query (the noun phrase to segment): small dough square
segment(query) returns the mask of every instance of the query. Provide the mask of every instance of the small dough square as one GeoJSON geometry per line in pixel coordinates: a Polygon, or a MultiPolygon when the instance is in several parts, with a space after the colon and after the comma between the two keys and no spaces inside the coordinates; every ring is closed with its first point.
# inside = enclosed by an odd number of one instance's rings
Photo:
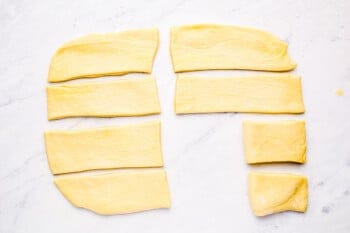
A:
{"type": "Polygon", "coordinates": [[[301,175],[272,173],[252,172],[248,176],[248,186],[250,203],[254,213],[257,216],[263,216],[284,211],[288,211],[305,212],[307,208],[308,198],[308,185],[307,178],[301,175]]]}
{"type": "Polygon", "coordinates": [[[283,121],[243,121],[243,137],[244,143],[245,159],[248,164],[282,162],[306,163],[306,138],[305,121],[301,120],[285,120],[283,121]]]}

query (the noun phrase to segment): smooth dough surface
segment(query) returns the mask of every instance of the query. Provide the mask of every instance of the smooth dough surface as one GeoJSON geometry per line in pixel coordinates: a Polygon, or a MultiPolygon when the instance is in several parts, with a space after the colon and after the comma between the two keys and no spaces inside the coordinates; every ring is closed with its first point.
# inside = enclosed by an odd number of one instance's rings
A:
{"type": "Polygon", "coordinates": [[[306,160],[306,138],[305,121],[295,120],[286,120],[282,121],[243,121],[243,132],[245,156],[246,162],[250,164],[259,163],[282,162],[287,162],[304,163],[306,160]]]}
{"type": "Polygon", "coordinates": [[[216,78],[187,76],[182,75],[177,77],[175,96],[175,112],[178,114],[200,113],[223,112],[242,112],[265,113],[304,113],[304,108],[302,96],[301,81],[300,77],[287,74],[251,77],[216,78]]]}
{"type": "Polygon", "coordinates": [[[158,46],[158,29],[142,29],[140,30],[131,30],[114,33],[100,34],[93,34],[82,37],[69,42],[60,47],[52,58],[49,73],[49,82],[58,82],[75,79],[97,77],[109,75],[120,75],[133,72],[151,73],[153,62],[158,46]]]}
{"type": "Polygon", "coordinates": [[[102,215],[106,215],[123,214],[161,208],[170,208],[171,203],[166,174],[164,170],[158,170],[146,169],[141,171],[137,171],[94,175],[72,175],[60,178],[56,178],[54,182],[62,194],[75,206],[87,209],[102,215]]]}
{"type": "Polygon", "coordinates": [[[263,216],[284,211],[289,211],[305,212],[307,208],[308,196],[308,185],[307,178],[303,176],[291,174],[263,173],[250,172],[248,178],[249,198],[254,214],[258,216],[263,216]]]}
{"type": "Polygon", "coordinates": [[[48,118],[50,120],[71,117],[85,116],[102,117],[131,116],[136,116],[156,114],[160,114],[160,107],[156,82],[155,77],[147,77],[145,78],[122,79],[112,82],[106,82],[52,86],[47,87],[47,96],[48,118]]]}
{"type": "Polygon", "coordinates": [[[83,130],[58,130],[45,132],[45,136],[46,150],[50,167],[53,174],[57,174],[97,169],[145,167],[159,167],[163,166],[162,152],[161,147],[161,132],[160,121],[154,121],[145,123],[115,127],[98,128],[83,130]]]}
{"type": "Polygon", "coordinates": [[[173,65],[175,72],[179,72],[201,70],[227,69],[262,70],[267,71],[287,71],[295,69],[296,65],[291,59],[288,54],[288,45],[283,41],[271,34],[260,30],[234,26],[222,25],[201,24],[197,25],[189,25],[171,28],[171,52],[173,65]]]}

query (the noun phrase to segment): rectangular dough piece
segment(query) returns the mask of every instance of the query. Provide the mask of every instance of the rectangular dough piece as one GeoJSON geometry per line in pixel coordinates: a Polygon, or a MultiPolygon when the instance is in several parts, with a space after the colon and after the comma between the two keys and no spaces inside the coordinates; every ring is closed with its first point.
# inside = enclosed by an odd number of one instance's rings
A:
{"type": "Polygon", "coordinates": [[[162,152],[161,147],[161,128],[160,121],[154,121],[138,124],[121,126],[117,127],[110,127],[81,130],[58,130],[45,132],[45,136],[46,150],[50,167],[53,174],[58,174],[98,169],[121,168],[152,167],[159,167],[163,166],[162,152]]]}
{"type": "Polygon", "coordinates": [[[243,132],[245,156],[246,162],[249,164],[279,162],[286,162],[305,163],[306,159],[306,138],[305,121],[297,120],[285,120],[281,121],[243,121],[243,132]]]}
{"type": "Polygon", "coordinates": [[[300,77],[287,74],[251,77],[214,78],[204,77],[182,76],[177,76],[175,96],[175,112],[178,114],[202,113],[225,112],[237,112],[260,113],[304,113],[304,106],[302,96],[301,80],[300,77]]]}
{"type": "Polygon", "coordinates": [[[308,198],[308,185],[307,178],[301,175],[273,173],[251,172],[248,177],[248,186],[250,203],[254,213],[257,216],[263,216],[284,211],[289,211],[305,212],[307,208],[308,198]]]}
{"type": "Polygon", "coordinates": [[[47,97],[48,119],[52,120],[70,117],[106,117],[129,116],[138,116],[156,114],[160,114],[160,107],[156,82],[155,77],[124,79],[112,82],[77,84],[54,86],[47,87],[47,97]]]}
{"type": "Polygon", "coordinates": [[[98,214],[105,215],[123,214],[137,212],[154,209],[165,208],[170,208],[171,203],[170,196],[166,174],[164,170],[143,169],[143,170],[94,175],[72,175],[64,177],[56,178],[54,182],[60,191],[74,206],[82,208],[88,209],[98,214]]]}
{"type": "Polygon", "coordinates": [[[230,69],[258,70],[269,71],[287,71],[295,69],[296,65],[291,59],[288,54],[288,45],[283,41],[271,34],[260,30],[234,26],[206,24],[201,24],[197,25],[189,25],[171,28],[171,53],[174,71],[179,72],[201,70],[230,69]]]}
{"type": "Polygon", "coordinates": [[[49,73],[49,82],[58,82],[81,78],[89,78],[110,75],[120,75],[133,72],[151,73],[154,59],[158,46],[159,34],[157,29],[143,29],[139,30],[131,30],[114,33],[100,34],[93,34],[82,37],[69,42],[60,47],[52,58],[49,73]]]}

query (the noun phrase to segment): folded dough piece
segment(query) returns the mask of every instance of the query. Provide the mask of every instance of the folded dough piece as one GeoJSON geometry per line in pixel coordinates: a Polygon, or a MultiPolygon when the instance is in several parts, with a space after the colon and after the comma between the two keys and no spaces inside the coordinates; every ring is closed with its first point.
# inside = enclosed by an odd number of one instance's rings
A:
{"type": "Polygon", "coordinates": [[[305,121],[299,120],[285,120],[281,121],[243,121],[243,132],[245,156],[246,161],[248,164],[277,162],[287,162],[304,163],[306,160],[306,138],[305,121]]]}
{"type": "Polygon", "coordinates": [[[50,167],[53,174],[57,174],[81,171],[97,169],[144,167],[159,167],[163,166],[162,152],[161,147],[161,132],[160,121],[155,121],[146,123],[114,127],[99,128],[84,130],[58,130],[45,132],[45,136],[46,150],[50,167]]]}
{"type": "Polygon", "coordinates": [[[170,208],[171,202],[165,170],[158,170],[146,169],[141,171],[136,171],[84,176],[85,175],[72,175],[60,178],[56,178],[54,182],[63,195],[75,206],[87,209],[102,215],[122,214],[142,211],[161,208],[170,208]]]}
{"type": "Polygon", "coordinates": [[[258,216],[263,216],[284,211],[289,211],[305,212],[307,208],[308,196],[308,187],[307,178],[299,175],[270,173],[264,173],[250,172],[248,178],[249,198],[254,214],[258,216]]]}
{"type": "Polygon", "coordinates": [[[157,29],[143,29],[139,30],[132,30],[115,33],[99,34],[95,34],[89,35],[79,38],[67,43],[60,47],[52,59],[49,72],[49,82],[58,82],[75,79],[97,77],[109,75],[120,75],[132,72],[136,72],[151,73],[154,58],[157,50],[159,37],[157,29]]]}
{"type": "Polygon", "coordinates": [[[200,70],[231,69],[259,70],[270,71],[286,71],[293,70],[296,66],[287,53],[288,45],[270,33],[254,29],[234,26],[203,24],[197,25],[189,25],[171,28],[171,53],[174,70],[176,72],[200,70]]]}
{"type": "Polygon", "coordinates": [[[160,114],[160,107],[157,90],[156,81],[154,77],[143,78],[123,79],[112,82],[77,84],[54,86],[47,87],[47,95],[48,117],[49,120],[71,117],[85,116],[102,117],[131,116],[136,116],[156,114],[160,114]]]}
{"type": "Polygon", "coordinates": [[[266,113],[304,113],[304,107],[302,98],[301,81],[300,77],[287,74],[251,77],[219,78],[185,76],[178,76],[176,81],[175,102],[175,111],[177,114],[200,113],[223,112],[243,112],[266,113]]]}

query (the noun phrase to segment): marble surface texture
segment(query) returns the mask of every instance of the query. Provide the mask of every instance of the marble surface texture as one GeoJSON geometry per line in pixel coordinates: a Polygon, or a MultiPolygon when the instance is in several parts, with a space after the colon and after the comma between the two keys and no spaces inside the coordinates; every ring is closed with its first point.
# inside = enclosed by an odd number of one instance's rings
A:
{"type": "MultiPolygon", "coordinates": [[[[268,233],[350,232],[350,58],[350,1],[310,0],[273,1],[251,0],[246,1],[226,0],[217,1],[189,0],[163,1],[159,0],[77,1],[66,0],[54,1],[38,1],[0,0],[0,7],[0,158],[0,233],[51,233],[72,232],[96,233],[136,232],[151,233],[172,232],[176,233],[213,232],[268,233]],[[175,116],[173,106],[175,80],[169,53],[169,30],[170,26],[202,22],[231,24],[254,27],[271,32],[288,42],[291,56],[299,65],[293,73],[302,75],[303,93],[307,112],[303,115],[211,114],[175,116]],[[164,157],[172,198],[172,208],[118,216],[100,216],[88,211],[74,207],[57,191],[47,163],[42,132],[49,129],[71,129],[119,125],[146,121],[151,119],[162,119],[164,157]],[[106,119],[82,118],[60,120],[51,122],[47,121],[45,90],[49,63],[54,52],[63,42],[88,33],[117,31],[125,29],[155,27],[160,29],[160,45],[152,73],[157,77],[162,113],[156,116],[106,119]],[[249,166],[244,163],[242,145],[241,125],[243,119],[307,119],[308,161],[305,165],[280,165],[249,166]],[[309,208],[305,214],[289,212],[258,218],[253,215],[248,202],[246,178],[249,171],[279,171],[306,174],[309,179],[309,208]],[[343,90],[344,96],[335,95],[338,89],[343,90]]],[[[196,72],[201,75],[234,75],[250,74],[255,72],[222,71],[196,72]]],[[[117,80],[118,76],[100,79],[73,81],[69,83],[117,80]]],[[[132,74],[126,76],[131,77],[143,75],[132,74]]]]}

